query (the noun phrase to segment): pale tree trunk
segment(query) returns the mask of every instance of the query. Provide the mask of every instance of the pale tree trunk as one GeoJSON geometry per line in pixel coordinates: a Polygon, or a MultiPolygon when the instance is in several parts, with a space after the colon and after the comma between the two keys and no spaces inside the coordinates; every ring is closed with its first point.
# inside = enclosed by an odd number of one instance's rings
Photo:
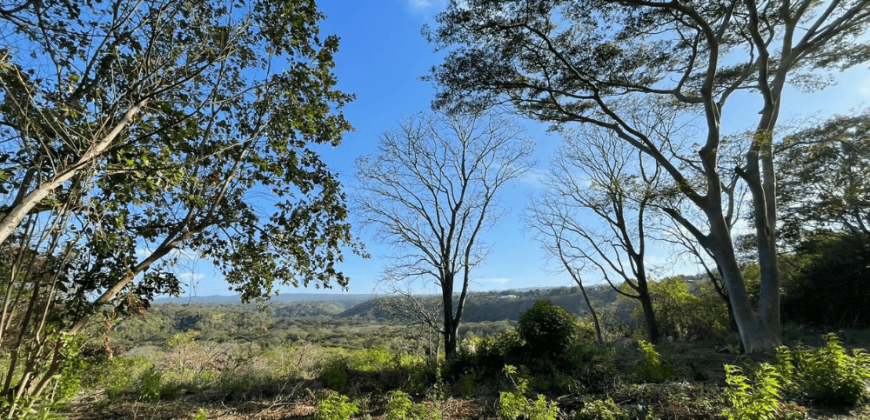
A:
{"type": "MultiPolygon", "coordinates": [[[[773,349],[781,344],[778,313],[776,319],[765,319],[765,313],[754,310],[747,292],[742,274],[735,257],[731,241],[717,241],[713,240],[710,249],[720,266],[725,284],[734,314],[734,319],[737,325],[745,351],[747,354],[757,353],[773,349]]],[[[712,238],[716,238],[716,229],[712,229],[713,233],[712,238]]],[[[764,302],[760,301],[759,307],[764,308],[764,302]]],[[[775,296],[778,300],[778,292],[775,296]]],[[[763,284],[765,279],[761,278],[763,284]]]]}
{"type": "MultiPolygon", "coordinates": [[[[7,238],[17,229],[27,215],[45,198],[56,189],[72,178],[99,158],[132,120],[135,115],[146,102],[142,101],[128,109],[121,121],[117,124],[104,136],[100,140],[94,141],[93,145],[72,165],[49,181],[42,184],[33,191],[24,196],[22,200],[14,205],[7,214],[0,218],[0,244],[4,243],[7,238]]],[[[27,188],[27,184],[20,187],[27,188]]]]}

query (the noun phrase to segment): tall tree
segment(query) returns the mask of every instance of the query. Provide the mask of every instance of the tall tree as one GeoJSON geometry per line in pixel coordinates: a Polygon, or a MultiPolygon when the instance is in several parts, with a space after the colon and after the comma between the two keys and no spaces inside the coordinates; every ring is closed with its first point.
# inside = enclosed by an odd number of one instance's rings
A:
{"type": "Polygon", "coordinates": [[[793,133],[777,146],[777,163],[780,170],[780,190],[782,238],[786,246],[795,246],[809,235],[826,231],[837,232],[846,232],[857,237],[863,237],[870,244],[870,146],[870,112],[865,112],[851,116],[837,116],[809,128],[793,133]]]}
{"type": "Polygon", "coordinates": [[[779,280],[776,249],[777,216],[773,137],[788,81],[810,88],[823,87],[827,79],[814,71],[846,68],[868,61],[870,49],[863,35],[870,21],[870,0],[837,0],[822,3],[812,0],[726,0],[710,2],[627,0],[469,0],[452,2],[437,18],[438,28],[429,32],[429,37],[448,52],[443,64],[434,69],[430,78],[440,84],[437,105],[471,108],[508,104],[529,117],[558,124],[573,122],[592,124],[612,131],[619,138],[656,160],[672,180],[679,193],[704,216],[702,223],[691,223],[677,207],[667,211],[712,255],[721,269],[746,351],[751,353],[771,348],[781,343],[779,280]],[[705,125],[697,137],[696,157],[678,156],[655,142],[624,112],[631,104],[656,97],[656,106],[670,107],[697,118],[705,125]],[[749,189],[754,206],[753,221],[762,280],[757,305],[750,301],[735,254],[730,228],[732,194],[720,173],[736,172],[749,189]],[[746,145],[744,158],[736,168],[726,168],[718,162],[722,145],[721,120],[728,99],[737,91],[758,95],[760,111],[753,135],[741,140],[746,145]]]}
{"type": "Polygon", "coordinates": [[[433,282],[440,289],[443,308],[443,322],[439,332],[443,335],[446,355],[449,360],[456,354],[458,330],[468,293],[472,270],[484,260],[488,252],[478,235],[493,224],[502,213],[497,206],[496,195],[507,182],[523,175],[531,165],[526,159],[531,152],[532,144],[521,138],[522,131],[511,121],[491,116],[448,116],[419,114],[408,119],[399,130],[385,133],[380,138],[379,155],[358,158],[356,179],[358,183],[355,201],[365,224],[377,227],[378,239],[395,247],[399,253],[385,272],[388,280],[403,282],[433,282]]]}
{"type": "Polygon", "coordinates": [[[309,146],[315,143],[337,144],[350,125],[337,110],[352,97],[334,89],[333,58],[339,38],[319,36],[318,23],[323,17],[313,2],[145,0],[115,2],[25,1],[0,8],[0,31],[5,34],[0,49],[0,215],[0,247],[15,259],[2,275],[4,300],[0,335],[17,337],[7,349],[21,362],[9,364],[1,395],[10,396],[10,415],[20,409],[19,400],[31,404],[63,366],[69,351],[67,338],[82,330],[91,316],[109,304],[119,311],[141,310],[156,293],[177,293],[180,285],[171,268],[181,249],[213,260],[244,299],[268,298],[274,283],[346,286],[347,278],[335,268],[344,245],[356,246],[351,237],[341,185],[309,146]],[[41,261],[36,270],[30,266],[35,257],[41,261]]]}
{"type": "Polygon", "coordinates": [[[648,285],[649,281],[646,260],[648,230],[658,193],[659,169],[655,162],[643,162],[641,154],[606,131],[592,128],[567,134],[555,157],[552,168],[545,181],[546,191],[538,198],[534,199],[526,223],[538,233],[538,238],[553,257],[557,258],[580,286],[579,270],[588,265],[598,271],[617,293],[639,302],[643,310],[646,332],[650,342],[658,343],[659,334],[648,285]]]}

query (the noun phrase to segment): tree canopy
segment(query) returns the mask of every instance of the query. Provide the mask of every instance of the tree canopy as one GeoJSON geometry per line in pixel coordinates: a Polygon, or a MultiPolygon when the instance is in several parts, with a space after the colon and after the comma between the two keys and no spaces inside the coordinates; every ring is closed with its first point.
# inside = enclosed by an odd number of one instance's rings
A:
{"type": "MultiPolygon", "coordinates": [[[[336,145],[351,127],[338,110],[353,97],[335,89],[334,58],[339,38],[319,35],[318,23],[323,17],[312,0],[273,2],[160,0],[116,1],[24,1],[0,7],[0,145],[0,246],[17,260],[2,277],[6,302],[0,324],[23,336],[79,331],[89,316],[109,302],[121,310],[140,310],[156,293],[177,293],[181,285],[172,268],[186,252],[213,261],[243,299],[266,299],[276,283],[346,286],[348,278],[336,269],[344,245],[359,250],[351,234],[341,184],[311,147],[314,143],[336,145]],[[18,312],[27,296],[45,293],[48,311],[65,313],[50,329],[18,312]],[[39,276],[24,269],[34,257],[44,262],[39,276]]],[[[43,374],[17,385],[24,395],[38,394],[61,364],[60,340],[54,350],[33,350],[50,361],[43,374]]],[[[14,360],[5,383],[4,396],[16,371],[14,360]]],[[[36,337],[35,346],[56,342],[36,337]]]]}
{"type": "Polygon", "coordinates": [[[847,68],[867,61],[870,45],[863,36],[870,21],[870,1],[853,0],[819,3],[812,0],[731,0],[697,3],[676,1],[610,0],[561,1],[557,0],[473,0],[452,2],[437,18],[438,27],[427,31],[431,40],[447,51],[443,64],[434,68],[429,78],[441,86],[435,105],[455,109],[476,109],[500,104],[511,107],[523,115],[554,124],[583,123],[602,127],[655,160],[671,180],[681,199],[666,212],[705,249],[709,250],[724,278],[744,345],[749,353],[770,348],[780,344],[779,283],[776,260],[777,213],[773,139],[787,82],[809,89],[822,88],[829,82],[824,70],[847,68]],[[745,183],[754,204],[753,222],[762,277],[760,296],[755,304],[749,300],[736,258],[731,233],[735,176],[745,183]],[[738,92],[756,96],[760,112],[751,134],[738,139],[743,156],[738,162],[720,162],[725,137],[721,131],[722,114],[729,111],[728,99],[738,92]],[[691,144],[668,139],[661,143],[655,135],[656,121],[633,118],[638,105],[656,109],[670,109],[698,122],[700,127],[691,144]],[[683,215],[690,208],[703,216],[697,224],[683,215]]]}

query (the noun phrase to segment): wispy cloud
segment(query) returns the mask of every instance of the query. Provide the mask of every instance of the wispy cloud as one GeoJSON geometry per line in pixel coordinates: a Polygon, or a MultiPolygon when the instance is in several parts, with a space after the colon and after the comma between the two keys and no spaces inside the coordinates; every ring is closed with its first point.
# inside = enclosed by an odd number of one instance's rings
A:
{"type": "Polygon", "coordinates": [[[419,14],[427,14],[435,12],[438,10],[442,9],[445,3],[445,0],[407,0],[407,4],[408,8],[412,13],[419,14]]]}
{"type": "Polygon", "coordinates": [[[535,168],[532,168],[524,174],[524,175],[520,180],[521,183],[534,188],[540,188],[544,186],[544,182],[546,178],[547,174],[547,170],[535,168]]]}
{"type": "Polygon", "coordinates": [[[178,274],[179,279],[184,282],[190,283],[202,281],[205,277],[203,274],[190,272],[187,272],[178,274]]]}
{"type": "Polygon", "coordinates": [[[507,278],[488,278],[481,281],[491,283],[505,284],[511,281],[511,279],[507,278]]]}

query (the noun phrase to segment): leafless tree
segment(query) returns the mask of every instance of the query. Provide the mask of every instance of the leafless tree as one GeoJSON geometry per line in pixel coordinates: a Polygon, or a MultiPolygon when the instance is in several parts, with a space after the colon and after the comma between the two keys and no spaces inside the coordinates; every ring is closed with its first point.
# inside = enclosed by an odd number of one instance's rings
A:
{"type": "Polygon", "coordinates": [[[591,128],[576,132],[567,133],[545,182],[547,189],[540,198],[535,200],[528,213],[527,223],[536,233],[545,250],[555,257],[580,286],[580,269],[588,267],[598,271],[617,293],[638,301],[643,309],[648,339],[655,344],[658,340],[658,331],[648,288],[648,275],[646,265],[647,238],[646,227],[659,186],[659,168],[654,162],[644,161],[638,152],[605,131],[591,128]]]}
{"type": "Polygon", "coordinates": [[[458,328],[465,305],[473,268],[479,265],[487,255],[488,249],[479,239],[479,234],[491,226],[503,213],[497,207],[496,194],[507,182],[523,175],[531,165],[527,159],[532,149],[532,143],[520,137],[523,131],[511,121],[489,115],[453,116],[418,114],[403,122],[399,129],[381,134],[379,154],[362,157],[357,161],[357,191],[355,203],[365,225],[377,227],[377,239],[397,249],[384,280],[411,283],[416,281],[433,282],[440,289],[443,306],[443,324],[440,331],[444,338],[446,356],[451,359],[456,353],[458,328]]]}

